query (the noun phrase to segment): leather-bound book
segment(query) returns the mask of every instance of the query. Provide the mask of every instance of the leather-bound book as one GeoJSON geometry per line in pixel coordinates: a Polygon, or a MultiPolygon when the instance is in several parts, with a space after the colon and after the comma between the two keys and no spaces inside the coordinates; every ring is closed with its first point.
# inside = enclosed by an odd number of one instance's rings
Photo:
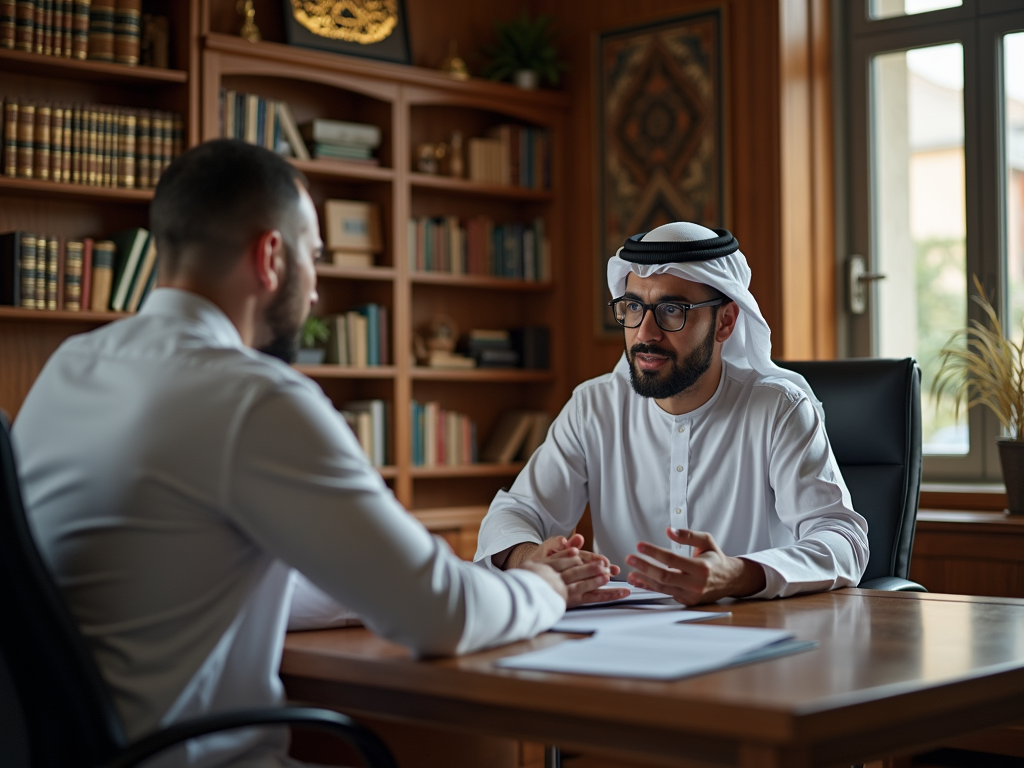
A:
{"type": "Polygon", "coordinates": [[[15,49],[31,53],[34,46],[35,12],[35,0],[16,0],[15,33],[15,49]]]}
{"type": "Polygon", "coordinates": [[[152,151],[151,130],[152,116],[151,110],[139,110],[137,120],[136,143],[136,165],[137,183],[139,188],[147,189],[154,185],[151,181],[152,151]]]}
{"type": "Polygon", "coordinates": [[[140,56],[141,30],[141,0],[116,0],[116,4],[114,20],[114,62],[133,66],[138,65],[140,56]]]}
{"type": "Polygon", "coordinates": [[[42,180],[50,180],[50,157],[51,151],[50,140],[52,108],[47,104],[39,104],[36,108],[33,147],[34,178],[42,180]]]}
{"type": "Polygon", "coordinates": [[[61,182],[61,169],[63,146],[64,122],[64,109],[60,107],[53,107],[51,112],[50,129],[50,160],[49,179],[56,182],[61,182]]]}
{"type": "Polygon", "coordinates": [[[72,5],[71,33],[72,35],[71,50],[73,58],[81,60],[88,58],[90,15],[91,0],[73,0],[72,5]]]}
{"type": "Polygon", "coordinates": [[[137,184],[136,170],[137,162],[137,114],[131,110],[125,110],[120,114],[121,132],[121,147],[119,167],[119,186],[126,188],[135,188],[137,184]]]}
{"type": "Polygon", "coordinates": [[[6,176],[16,177],[18,170],[18,102],[13,100],[7,100],[4,105],[4,124],[3,171],[6,176]]]}
{"type": "Polygon", "coordinates": [[[61,146],[61,172],[60,181],[70,184],[71,178],[72,148],[72,108],[64,108],[64,127],[61,146]]]}
{"type": "Polygon", "coordinates": [[[103,312],[109,311],[109,306],[113,275],[113,270],[115,254],[115,245],[111,240],[96,241],[93,246],[93,261],[91,279],[91,289],[90,304],[92,311],[103,312]]]}
{"type": "Polygon", "coordinates": [[[86,148],[85,171],[86,184],[94,186],[99,185],[101,177],[99,173],[100,143],[99,124],[100,120],[99,113],[95,105],[91,105],[87,108],[86,121],[86,148]]]}
{"type": "Polygon", "coordinates": [[[59,238],[51,234],[47,240],[46,272],[45,281],[45,309],[54,311],[58,309],[59,263],[59,238]]]}
{"type": "Polygon", "coordinates": [[[114,0],[94,0],[91,5],[89,13],[88,52],[88,59],[113,62],[114,58],[114,21],[116,9],[114,0]]]}
{"type": "Polygon", "coordinates": [[[33,178],[33,160],[35,117],[36,108],[34,104],[20,103],[18,113],[18,176],[24,178],[33,178]]]}
{"type": "Polygon", "coordinates": [[[84,245],[82,241],[68,241],[65,246],[63,297],[63,309],[69,311],[81,311],[83,256],[83,249],[84,245]]]}
{"type": "Polygon", "coordinates": [[[75,105],[72,109],[71,152],[71,183],[82,184],[86,183],[85,158],[85,150],[86,136],[83,125],[83,108],[75,105]]]}
{"type": "Polygon", "coordinates": [[[0,0],[0,48],[4,48],[11,49],[15,48],[16,38],[16,0],[0,0]]]}
{"type": "Polygon", "coordinates": [[[45,33],[45,5],[48,0],[36,0],[33,4],[33,40],[31,50],[39,54],[43,54],[43,40],[45,33]]]}
{"type": "Polygon", "coordinates": [[[19,269],[21,297],[20,302],[21,307],[31,309],[37,308],[36,300],[37,258],[37,239],[34,234],[22,232],[19,253],[19,269]]]}
{"type": "Polygon", "coordinates": [[[43,55],[53,55],[54,23],[54,4],[55,0],[42,0],[44,8],[43,29],[43,55]]]}
{"type": "Polygon", "coordinates": [[[63,57],[63,29],[62,25],[63,21],[64,0],[52,0],[52,16],[50,26],[52,35],[51,40],[51,52],[53,56],[63,57]]]}

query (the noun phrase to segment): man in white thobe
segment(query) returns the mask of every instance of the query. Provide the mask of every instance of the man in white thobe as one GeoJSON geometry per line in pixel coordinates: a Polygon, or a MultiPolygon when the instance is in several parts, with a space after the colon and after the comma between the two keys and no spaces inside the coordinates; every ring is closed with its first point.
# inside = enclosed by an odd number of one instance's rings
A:
{"type": "MultiPolygon", "coordinates": [[[[160,260],[160,283],[137,316],[67,340],[46,364],[18,415],[13,436],[32,531],[99,666],[130,739],[203,713],[281,703],[284,695],[277,671],[297,569],[306,604],[326,617],[323,592],[358,613],[369,628],[422,654],[459,654],[528,637],[549,628],[564,612],[566,588],[554,570],[544,564],[496,575],[463,562],[404,511],[363,453],[352,432],[319,387],[281,360],[293,359],[299,330],[317,296],[315,262],[322,246],[316,212],[301,175],[281,157],[238,141],[221,140],[199,146],[177,159],[162,176],[150,211],[160,260]]],[[[289,765],[284,729],[244,729],[197,741],[163,755],[159,766],[240,766],[266,768],[289,765]]],[[[555,565],[596,576],[601,567],[569,558],[555,565]]]]}
{"type": "MultiPolygon", "coordinates": [[[[572,533],[589,503],[595,551],[610,561],[612,573],[628,567],[630,584],[664,592],[689,605],[729,597],[773,598],[858,584],[868,561],[867,523],[854,509],[827,438],[820,405],[804,379],[771,363],[770,331],[748,289],[750,270],[731,233],[688,223],[673,223],[629,239],[607,266],[613,313],[624,329],[626,353],[612,372],[581,384],[553,423],[546,439],[507,492],[499,492],[482,524],[476,561],[498,571],[582,546],[582,537],[572,533]]],[[[570,599],[570,605],[597,598],[589,591],[570,599]]]]}

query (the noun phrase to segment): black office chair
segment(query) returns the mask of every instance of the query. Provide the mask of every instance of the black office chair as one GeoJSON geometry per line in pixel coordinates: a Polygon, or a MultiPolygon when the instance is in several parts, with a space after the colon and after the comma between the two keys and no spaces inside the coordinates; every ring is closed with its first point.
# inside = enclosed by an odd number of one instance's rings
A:
{"type": "Polygon", "coordinates": [[[869,528],[870,559],[859,587],[882,590],[926,592],[925,587],[908,580],[921,478],[922,452],[920,390],[920,369],[913,358],[901,359],[856,359],[796,362],[776,361],[778,365],[801,374],[808,381],[824,408],[826,430],[841,471],[850,492],[855,510],[867,519],[869,528]]]}
{"type": "Polygon", "coordinates": [[[212,714],[182,722],[128,744],[111,697],[76,626],[32,539],[23,507],[7,423],[0,414],[0,617],[0,652],[10,674],[14,692],[24,720],[31,768],[127,768],[181,742],[211,733],[249,726],[286,724],[330,731],[351,743],[370,768],[398,768],[389,751],[375,735],[344,715],[328,710],[294,706],[252,709],[212,714]]]}

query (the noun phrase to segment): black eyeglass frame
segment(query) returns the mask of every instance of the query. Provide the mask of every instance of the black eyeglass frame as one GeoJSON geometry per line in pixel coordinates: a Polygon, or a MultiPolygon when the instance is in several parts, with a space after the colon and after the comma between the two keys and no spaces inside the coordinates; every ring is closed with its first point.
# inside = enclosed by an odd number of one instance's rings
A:
{"type": "Polygon", "coordinates": [[[717,306],[727,303],[730,299],[720,298],[694,304],[689,304],[671,301],[663,301],[652,304],[648,304],[638,300],[620,296],[607,304],[612,310],[613,317],[620,326],[627,328],[637,328],[642,325],[648,311],[654,314],[655,321],[659,328],[666,332],[677,332],[685,328],[687,312],[693,309],[712,306],[717,306]],[[641,305],[644,309],[639,321],[634,325],[626,325],[624,312],[621,321],[615,313],[615,304],[623,301],[627,301],[641,305]],[[667,305],[683,309],[683,317],[682,322],[678,328],[665,328],[658,319],[657,307],[667,305]]]}

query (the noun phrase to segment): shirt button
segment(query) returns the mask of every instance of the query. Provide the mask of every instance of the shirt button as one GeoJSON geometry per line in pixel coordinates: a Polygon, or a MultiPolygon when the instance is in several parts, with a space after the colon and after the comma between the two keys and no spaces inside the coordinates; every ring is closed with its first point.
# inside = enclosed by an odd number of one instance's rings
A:
{"type": "Polygon", "coordinates": [[[685,431],[685,427],[683,426],[679,426],[678,428],[678,432],[681,433],[685,431]]]}
{"type": "Polygon", "coordinates": [[[683,467],[682,465],[678,465],[676,468],[677,473],[678,472],[682,472],[684,468],[683,467]]]}
{"type": "Polygon", "coordinates": [[[679,514],[681,514],[681,508],[675,508],[674,513],[678,515],[679,514]]]}

